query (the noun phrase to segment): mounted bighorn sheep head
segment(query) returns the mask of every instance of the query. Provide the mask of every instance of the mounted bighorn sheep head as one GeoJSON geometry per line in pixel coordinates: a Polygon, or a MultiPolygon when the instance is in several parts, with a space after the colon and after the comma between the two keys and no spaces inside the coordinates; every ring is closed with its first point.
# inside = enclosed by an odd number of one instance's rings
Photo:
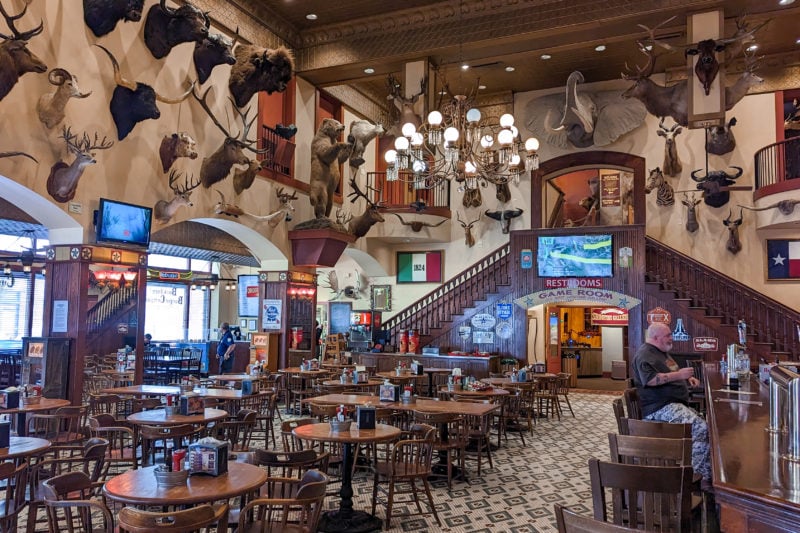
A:
{"type": "Polygon", "coordinates": [[[458,210],[456,213],[458,221],[465,232],[465,245],[470,248],[474,246],[475,242],[475,239],[472,233],[472,228],[474,224],[481,220],[482,214],[479,213],[478,218],[471,222],[467,223],[461,220],[458,210]]]}
{"type": "Polygon", "coordinates": [[[177,132],[170,135],[165,135],[162,139],[159,150],[159,154],[162,165],[162,169],[166,173],[177,159],[181,157],[187,157],[191,159],[195,159],[199,156],[196,147],[196,141],[186,132],[177,132]]]}
{"type": "Polygon", "coordinates": [[[254,159],[250,159],[247,164],[247,166],[244,170],[235,169],[233,179],[234,190],[237,195],[241,194],[245,190],[250,188],[254,182],[256,176],[261,169],[264,162],[254,159]]]}
{"type": "Polygon", "coordinates": [[[676,123],[668,130],[664,125],[664,116],[660,120],[657,135],[665,138],[665,146],[663,168],[664,175],[672,177],[678,176],[682,171],[682,165],[677,151],[677,147],[675,139],[683,130],[680,124],[676,123]]]}
{"type": "Polygon", "coordinates": [[[702,201],[702,198],[696,200],[694,192],[690,197],[684,192],[684,197],[681,202],[687,209],[687,218],[685,226],[686,230],[691,233],[695,232],[699,227],[696,208],[698,204],[702,201]]]}
{"type": "Polygon", "coordinates": [[[657,205],[662,206],[670,206],[674,204],[674,189],[666,180],[662,172],[659,167],[657,167],[650,171],[645,188],[645,194],[649,194],[652,190],[657,189],[657,205]]]}
{"type": "MultiPolygon", "coordinates": [[[[351,199],[352,204],[360,197],[364,199],[367,203],[367,207],[362,214],[350,220],[348,227],[348,232],[358,238],[362,237],[367,234],[373,225],[379,222],[384,222],[385,220],[379,211],[383,206],[381,201],[375,202],[371,201],[367,195],[361,191],[354,178],[350,182],[351,191],[348,195],[351,199]]],[[[369,188],[376,192],[375,189],[369,188]]]]}
{"type": "Polygon", "coordinates": [[[148,12],[144,27],[144,42],[155,58],[160,59],[167,56],[173,47],[181,43],[188,42],[201,43],[208,35],[210,20],[206,14],[192,4],[187,2],[177,8],[168,8],[165,0],[160,0],[159,4],[152,6],[148,12]]]}
{"type": "Polygon", "coordinates": [[[354,138],[353,147],[349,159],[349,164],[351,171],[351,177],[353,177],[359,168],[364,162],[363,156],[367,145],[376,137],[384,135],[385,131],[381,124],[374,125],[366,120],[355,120],[350,123],[350,136],[354,138]]]}
{"type": "Polygon", "coordinates": [[[736,117],[730,119],[727,125],[707,128],[708,139],[706,144],[706,148],[709,153],[717,155],[723,155],[733,151],[736,145],[736,141],[732,129],[733,126],[737,124],[736,117]]]}
{"type": "Polygon", "coordinates": [[[427,87],[427,77],[423,77],[420,81],[420,90],[409,97],[405,96],[402,85],[399,80],[391,74],[387,77],[387,86],[389,93],[386,100],[393,101],[395,107],[399,112],[400,116],[389,129],[389,134],[396,137],[401,135],[400,130],[405,123],[412,123],[415,127],[419,128],[422,122],[420,117],[416,113],[414,108],[420,97],[424,97],[427,87]]]}
{"type": "Polygon", "coordinates": [[[726,249],[733,254],[736,254],[743,249],[739,238],[739,227],[742,223],[743,219],[742,212],[741,209],[739,218],[731,221],[732,211],[729,211],[729,216],[723,220],[723,223],[727,228],[729,232],[729,236],[726,245],[726,249]]]}
{"type": "Polygon", "coordinates": [[[428,222],[415,220],[410,222],[406,222],[399,214],[393,213],[400,221],[402,225],[411,227],[412,231],[416,233],[421,231],[423,227],[429,227],[433,228],[442,225],[447,219],[442,219],[439,223],[433,224],[428,222]]]}
{"type": "Polygon", "coordinates": [[[140,22],[145,0],[83,0],[83,5],[84,19],[86,24],[91,30],[96,37],[101,37],[113,31],[118,21],[122,20],[126,22],[140,22]]]}
{"type": "Polygon", "coordinates": [[[186,93],[179,97],[174,99],[167,98],[159,94],[150,86],[143,83],[128,81],[121,76],[119,64],[111,52],[101,45],[95,45],[106,53],[111,60],[114,71],[114,79],[116,84],[110,104],[110,110],[118,132],[118,139],[123,140],[139,122],[149,119],[160,119],[160,112],[156,105],[156,101],[171,104],[179,103],[186,99],[192,92],[194,85],[194,81],[186,93]]]}
{"type": "MultiPolygon", "coordinates": [[[[195,44],[195,48],[193,54],[193,60],[199,83],[202,84],[210,77],[211,73],[216,66],[227,64],[232,66],[237,61],[233,53],[233,48],[235,45],[235,39],[231,39],[221,34],[208,34],[202,41],[195,44]]],[[[238,27],[236,36],[238,37],[238,27]]]]}
{"type": "Polygon", "coordinates": [[[171,170],[169,178],[169,187],[173,190],[174,196],[170,201],[160,200],[154,205],[154,215],[157,221],[165,224],[169,222],[176,213],[179,208],[183,206],[192,207],[193,205],[190,199],[191,192],[200,185],[200,181],[192,182],[193,176],[185,177],[183,185],[176,185],[176,181],[183,175],[175,170],[171,170]]]}
{"type": "Polygon", "coordinates": [[[512,209],[514,210],[492,211],[487,210],[485,213],[487,216],[500,222],[503,234],[508,234],[510,230],[510,225],[511,219],[521,216],[524,211],[521,209],[512,209]]]}
{"type": "Polygon", "coordinates": [[[244,149],[256,154],[264,154],[269,148],[259,150],[253,147],[257,140],[248,140],[247,136],[258,115],[248,121],[247,117],[250,107],[241,112],[238,107],[234,107],[242,122],[242,128],[241,135],[235,136],[231,135],[210,110],[206,100],[211,87],[209,87],[200,99],[193,90],[192,94],[213,122],[225,136],[223,143],[211,156],[204,158],[201,165],[200,176],[204,189],[224,179],[230,172],[233,164],[249,165],[250,161],[244,154],[244,149]]]}
{"type": "Polygon", "coordinates": [[[744,206],[739,204],[739,208],[746,209],[753,211],[764,211],[772,209],[777,209],[782,215],[787,216],[792,214],[796,205],[800,204],[800,200],[781,200],[771,205],[763,207],[744,206]]]}
{"type": "Polygon", "coordinates": [[[229,88],[237,107],[244,107],[257,92],[264,91],[270,94],[284,91],[294,72],[295,67],[292,52],[282,46],[275,49],[269,49],[254,45],[240,45],[233,50],[236,60],[230,71],[229,88]]]}
{"type": "Polygon", "coordinates": [[[59,124],[65,117],[65,107],[70,98],[78,98],[82,99],[90,96],[93,92],[81,93],[78,85],[78,81],[77,77],[70,74],[66,69],[60,68],[55,68],[51,70],[48,78],[51,84],[57,87],[53,93],[48,93],[41,96],[37,105],[37,111],[39,119],[48,128],[52,128],[59,124]]]}
{"type": "Polygon", "coordinates": [[[74,154],[75,158],[72,163],[68,165],[62,161],[58,161],[52,167],[46,185],[48,193],[58,202],[63,203],[69,201],[74,197],[79,180],[86,166],[96,163],[92,150],[103,150],[111,148],[115,142],[107,140],[105,135],[101,142],[96,132],[93,142],[85,131],[79,141],[76,133],[72,134],[69,127],[63,127],[62,137],[66,144],[68,151],[74,154]]]}
{"type": "Polygon", "coordinates": [[[29,72],[42,73],[47,70],[46,64],[42,61],[27,48],[27,41],[43,31],[43,21],[34,29],[26,31],[20,31],[16,29],[15,22],[24,16],[28,7],[28,2],[18,15],[9,15],[0,1],[0,11],[13,35],[0,34],[0,87],[0,101],[6,96],[18,81],[21,76],[29,72]]]}
{"type": "Polygon", "coordinates": [[[704,191],[704,202],[711,207],[720,207],[726,204],[730,198],[730,191],[721,189],[734,184],[736,180],[744,173],[742,167],[730,166],[737,171],[735,174],[729,174],[724,171],[715,171],[708,173],[703,178],[698,175],[703,169],[698,169],[692,172],[691,177],[698,184],[696,189],[704,191]]]}

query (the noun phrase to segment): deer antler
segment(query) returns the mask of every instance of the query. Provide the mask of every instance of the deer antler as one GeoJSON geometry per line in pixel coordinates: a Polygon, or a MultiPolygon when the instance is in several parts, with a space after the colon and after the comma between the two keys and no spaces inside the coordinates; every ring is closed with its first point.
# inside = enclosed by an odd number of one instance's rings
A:
{"type": "Polygon", "coordinates": [[[223,126],[210,109],[207,103],[206,99],[209,92],[213,86],[209,86],[203,94],[202,98],[198,97],[198,96],[194,90],[192,90],[192,94],[212,121],[223,133],[228,139],[235,140],[237,139],[238,135],[236,137],[231,135],[227,129],[223,126]]]}
{"type": "Polygon", "coordinates": [[[643,24],[636,24],[643,29],[648,33],[650,41],[655,45],[657,45],[669,51],[674,51],[675,47],[667,43],[658,40],[655,36],[655,31],[670,22],[676,18],[676,16],[673,16],[660,23],[652,29],[643,24]]]}
{"type": "Polygon", "coordinates": [[[187,176],[174,169],[170,171],[169,180],[169,186],[174,192],[177,195],[185,194],[197,188],[201,183],[201,181],[193,182],[194,174],[187,176]],[[175,186],[175,182],[182,176],[184,176],[184,183],[182,187],[179,185],[175,186]]]}
{"type": "MultiPolygon", "coordinates": [[[[380,207],[380,202],[376,203],[370,200],[368,196],[363,192],[361,190],[356,183],[355,179],[350,179],[350,186],[352,190],[348,195],[348,198],[352,196],[351,203],[355,203],[356,200],[360,197],[364,198],[368,205],[372,208],[376,208],[380,207]]],[[[376,192],[378,191],[373,188],[368,186],[368,188],[376,192]]]]}
{"type": "Polygon", "coordinates": [[[15,21],[23,17],[27,11],[28,5],[30,5],[26,2],[24,7],[20,13],[16,15],[9,15],[0,2],[0,14],[2,15],[11,31],[13,32],[13,36],[10,36],[0,33],[0,38],[7,40],[17,40],[26,41],[39,34],[43,31],[43,21],[40,21],[40,25],[31,30],[20,32],[15,26],[15,21]]]}

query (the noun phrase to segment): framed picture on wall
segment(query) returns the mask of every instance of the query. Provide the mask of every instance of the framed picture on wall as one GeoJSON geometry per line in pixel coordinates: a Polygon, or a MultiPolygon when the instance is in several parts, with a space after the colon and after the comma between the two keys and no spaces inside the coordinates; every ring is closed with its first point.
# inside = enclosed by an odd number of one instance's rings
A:
{"type": "Polygon", "coordinates": [[[371,287],[371,309],[381,311],[391,311],[391,285],[378,285],[371,287]]]}
{"type": "Polygon", "coordinates": [[[256,320],[254,319],[249,319],[248,322],[248,329],[253,330],[257,329],[256,328],[256,320]]]}
{"type": "Polygon", "coordinates": [[[800,240],[792,239],[771,240],[767,239],[767,280],[785,280],[800,281],[800,240]]]}
{"type": "Polygon", "coordinates": [[[397,252],[397,283],[441,283],[443,276],[443,251],[428,251],[426,252],[397,252]]]}

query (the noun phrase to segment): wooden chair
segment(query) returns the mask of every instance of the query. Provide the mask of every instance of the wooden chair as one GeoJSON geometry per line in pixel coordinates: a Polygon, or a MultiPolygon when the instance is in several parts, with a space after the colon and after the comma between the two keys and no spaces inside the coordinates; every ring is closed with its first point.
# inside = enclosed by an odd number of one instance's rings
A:
{"type": "MultiPolygon", "coordinates": [[[[49,531],[54,533],[59,531],[95,533],[115,533],[115,527],[113,515],[102,500],[89,500],[96,487],[84,472],[69,472],[44,481],[42,485],[44,503],[46,508],[49,531]]],[[[29,532],[31,526],[29,521],[29,532]]]]}
{"type": "Polygon", "coordinates": [[[609,433],[608,437],[612,462],[650,466],[691,466],[692,439],[642,437],[609,433]]]}
{"type": "Polygon", "coordinates": [[[499,447],[501,437],[505,437],[506,443],[508,442],[508,433],[516,434],[521,441],[524,447],[525,441],[524,433],[530,431],[530,415],[526,416],[523,410],[523,394],[522,390],[514,388],[509,389],[510,394],[506,396],[502,396],[500,400],[503,407],[498,415],[498,445],[499,447]]]}
{"type": "Polygon", "coordinates": [[[270,479],[274,477],[301,479],[305,472],[312,469],[316,469],[325,472],[328,467],[328,463],[330,456],[328,453],[319,454],[316,450],[284,451],[275,451],[256,449],[254,452],[254,464],[265,467],[270,479]]]}
{"type": "Polygon", "coordinates": [[[54,413],[50,414],[35,413],[28,418],[28,435],[49,440],[54,444],[69,444],[81,442],[86,437],[85,430],[88,405],[80,406],[66,406],[56,409],[54,413]]]}
{"type": "Polygon", "coordinates": [[[138,461],[136,453],[136,444],[134,431],[129,427],[122,425],[110,415],[100,414],[89,418],[89,431],[92,438],[101,438],[107,441],[105,468],[102,474],[103,479],[107,478],[112,465],[116,467],[129,465],[132,470],[138,468],[138,461]]]}
{"type": "Polygon", "coordinates": [[[569,384],[571,377],[571,373],[566,373],[562,372],[557,374],[557,386],[556,393],[559,397],[558,406],[560,410],[562,398],[566,404],[572,416],[575,417],[574,412],[571,407],[569,399],[569,391],[570,387],[569,384]]]}
{"type": "Polygon", "coordinates": [[[302,418],[300,419],[289,420],[281,422],[281,437],[284,451],[296,451],[304,449],[304,444],[302,440],[297,438],[292,434],[292,430],[297,427],[304,425],[316,423],[316,420],[312,418],[302,418]]]}
{"type": "Polygon", "coordinates": [[[642,414],[641,405],[638,393],[638,389],[634,387],[624,390],[624,396],[626,407],[627,417],[630,419],[635,419],[640,420],[643,418],[642,414]]]}
{"type": "Polygon", "coordinates": [[[386,529],[390,528],[395,494],[411,494],[419,514],[423,514],[418,493],[417,482],[421,482],[427,498],[427,503],[439,526],[442,525],[437,513],[428,482],[428,478],[432,472],[432,464],[433,444],[436,428],[426,424],[414,424],[409,430],[410,439],[400,440],[392,445],[386,461],[378,461],[375,466],[372,497],[372,512],[374,516],[377,504],[379,490],[386,495],[386,512],[385,525],[386,529]],[[409,483],[409,489],[402,491],[398,490],[397,484],[409,483]],[[382,476],[388,483],[388,489],[384,490],[379,484],[382,476]]]}
{"type": "Polygon", "coordinates": [[[139,436],[141,443],[142,454],[141,463],[143,466],[150,458],[150,464],[155,464],[157,451],[159,442],[162,443],[161,448],[166,456],[168,448],[184,439],[191,440],[199,435],[201,430],[188,424],[173,426],[152,426],[144,425],[139,428],[139,436]]]}
{"type": "Polygon", "coordinates": [[[560,422],[561,416],[561,409],[559,405],[558,384],[558,377],[540,377],[536,379],[537,386],[534,392],[534,396],[536,400],[538,412],[548,418],[554,414],[560,422]]]}
{"type": "MultiPolygon", "coordinates": [[[[477,464],[477,476],[481,476],[482,459],[485,453],[491,469],[493,465],[491,450],[491,426],[492,414],[480,416],[463,415],[463,438],[467,442],[463,451],[464,456],[464,460],[474,458],[477,464]]],[[[466,397],[455,394],[453,399],[458,402],[463,402],[489,404],[491,400],[478,399],[471,397],[466,397]]]]}
{"type": "Polygon", "coordinates": [[[4,496],[0,497],[0,531],[7,532],[17,531],[18,517],[27,505],[26,498],[26,490],[28,470],[29,466],[27,462],[23,462],[17,466],[14,462],[4,462],[0,464],[0,485],[5,487],[4,496]]]}
{"type": "Polygon", "coordinates": [[[169,512],[152,512],[136,509],[132,507],[124,507],[118,514],[118,524],[120,533],[150,533],[164,531],[175,533],[187,533],[204,530],[207,532],[211,531],[211,526],[216,526],[214,531],[227,531],[227,524],[228,504],[214,505],[204,504],[188,509],[169,512]]]}
{"type": "Polygon", "coordinates": [[[298,375],[288,375],[287,392],[287,401],[286,406],[287,412],[291,412],[298,415],[302,414],[302,400],[317,395],[317,392],[311,384],[312,380],[298,375]]]}
{"type": "Polygon", "coordinates": [[[242,409],[238,411],[235,420],[227,420],[218,424],[219,437],[223,440],[228,440],[231,444],[231,451],[248,451],[251,443],[252,437],[257,421],[257,412],[249,409],[242,409]]]}
{"type": "Polygon", "coordinates": [[[627,427],[626,425],[623,429],[623,419],[628,420],[625,416],[624,407],[622,398],[615,398],[612,402],[612,407],[615,418],[617,424],[618,432],[621,434],[628,434],[627,427]]]}
{"type": "Polygon", "coordinates": [[[104,414],[112,416],[116,420],[125,421],[124,405],[125,403],[118,395],[110,394],[91,394],[89,398],[88,416],[92,416],[100,414],[104,414]]]}
{"type": "Polygon", "coordinates": [[[560,504],[554,504],[558,531],[560,533],[627,533],[637,530],[626,527],[599,521],[591,517],[581,515],[569,510],[560,504]]]}
{"type": "Polygon", "coordinates": [[[589,467],[593,501],[594,518],[608,523],[606,488],[610,490],[612,496],[611,503],[614,524],[654,531],[665,531],[686,532],[691,530],[691,489],[692,467],[675,467],[646,466],[607,462],[592,458],[589,462],[589,467]],[[635,519],[631,519],[628,509],[638,509],[635,519]]]}
{"type": "Polygon", "coordinates": [[[464,461],[466,443],[465,432],[462,418],[458,415],[453,413],[433,413],[413,410],[414,423],[430,425],[438,429],[434,437],[433,449],[439,455],[440,461],[444,460],[446,467],[446,474],[432,473],[432,477],[446,477],[448,485],[448,491],[452,490],[453,470],[453,463],[457,461],[462,472],[465,468],[464,461]]]}
{"type": "Polygon", "coordinates": [[[141,411],[156,409],[162,407],[161,398],[135,398],[131,400],[132,404],[132,412],[134,413],[143,412],[141,411]]]}
{"type": "Polygon", "coordinates": [[[251,533],[271,531],[292,532],[316,532],[326,492],[328,477],[318,470],[308,470],[301,479],[287,478],[272,478],[268,484],[268,493],[266,498],[259,498],[251,501],[242,509],[239,519],[237,533],[251,533]]]}
{"type": "Polygon", "coordinates": [[[626,431],[620,433],[634,436],[679,439],[692,439],[692,424],[688,423],[671,423],[658,421],[640,420],[627,418],[623,418],[621,424],[626,431]]]}

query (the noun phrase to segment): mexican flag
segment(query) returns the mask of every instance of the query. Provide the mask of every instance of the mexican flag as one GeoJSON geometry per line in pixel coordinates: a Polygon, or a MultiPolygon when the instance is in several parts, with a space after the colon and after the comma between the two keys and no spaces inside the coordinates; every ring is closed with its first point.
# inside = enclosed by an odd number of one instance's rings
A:
{"type": "Polygon", "coordinates": [[[441,252],[427,253],[423,252],[421,253],[399,253],[398,258],[398,266],[397,279],[398,283],[421,282],[432,282],[437,283],[441,282],[441,252]]]}

